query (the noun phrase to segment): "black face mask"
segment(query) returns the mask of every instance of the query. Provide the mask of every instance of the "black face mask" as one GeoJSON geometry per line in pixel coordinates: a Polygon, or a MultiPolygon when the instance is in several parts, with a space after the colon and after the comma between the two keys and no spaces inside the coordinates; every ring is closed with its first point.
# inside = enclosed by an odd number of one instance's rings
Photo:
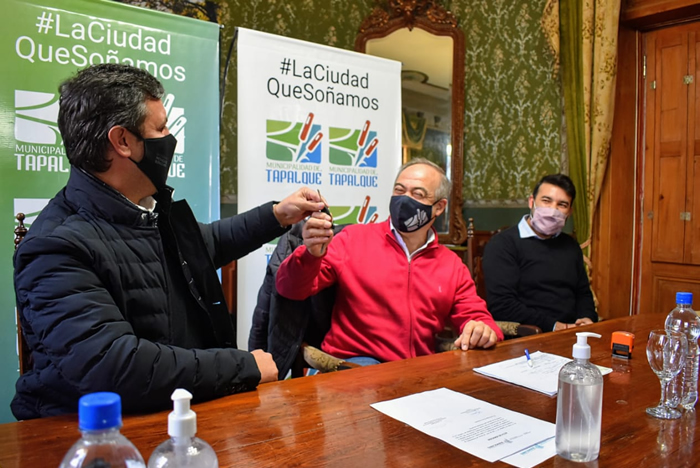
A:
{"type": "Polygon", "coordinates": [[[391,197],[390,206],[390,215],[392,224],[398,231],[406,233],[414,232],[429,223],[432,219],[432,208],[435,204],[429,205],[421,203],[406,195],[396,195],[391,197]]]}
{"type": "Polygon", "coordinates": [[[149,179],[153,183],[157,190],[162,190],[165,186],[166,181],[177,143],[176,138],[170,134],[164,137],[144,139],[144,154],[142,159],[138,162],[130,158],[137,166],[149,179]]]}

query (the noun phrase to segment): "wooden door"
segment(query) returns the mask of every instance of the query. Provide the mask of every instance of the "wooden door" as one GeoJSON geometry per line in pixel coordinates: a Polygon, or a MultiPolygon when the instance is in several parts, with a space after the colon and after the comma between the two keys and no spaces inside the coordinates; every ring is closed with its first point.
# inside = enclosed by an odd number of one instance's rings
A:
{"type": "Polygon", "coordinates": [[[671,309],[675,302],[674,296],[677,291],[694,292],[696,309],[700,303],[700,212],[700,144],[700,94],[696,90],[700,76],[700,22],[688,25],[678,26],[648,33],[645,38],[646,72],[645,85],[645,151],[643,172],[642,205],[641,282],[638,312],[661,312],[671,309]]]}
{"type": "Polygon", "coordinates": [[[700,26],[690,34],[690,42],[694,49],[694,53],[691,70],[694,81],[689,87],[689,101],[691,105],[690,115],[691,119],[689,123],[690,135],[688,147],[687,178],[686,187],[686,215],[691,218],[686,222],[685,243],[686,262],[695,265],[700,265],[700,88],[700,26]]]}

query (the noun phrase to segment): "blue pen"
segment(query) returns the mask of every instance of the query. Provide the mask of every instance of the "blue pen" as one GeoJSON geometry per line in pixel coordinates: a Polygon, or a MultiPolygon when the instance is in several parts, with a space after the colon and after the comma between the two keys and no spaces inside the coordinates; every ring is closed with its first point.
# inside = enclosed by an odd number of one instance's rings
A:
{"type": "Polygon", "coordinates": [[[533,365],[528,349],[526,349],[524,350],[527,360],[527,362],[528,366],[533,367],[533,365]]]}

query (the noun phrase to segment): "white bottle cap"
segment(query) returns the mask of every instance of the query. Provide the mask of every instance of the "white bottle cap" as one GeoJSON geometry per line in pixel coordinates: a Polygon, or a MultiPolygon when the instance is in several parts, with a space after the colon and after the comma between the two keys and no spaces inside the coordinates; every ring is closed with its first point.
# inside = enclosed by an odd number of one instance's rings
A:
{"type": "Polygon", "coordinates": [[[190,401],[193,395],[185,389],[176,389],[171,396],[173,402],[173,410],[168,417],[168,434],[172,437],[194,437],[196,430],[196,413],[190,409],[190,401]]]}
{"type": "Polygon", "coordinates": [[[595,333],[589,332],[576,332],[577,338],[577,343],[573,347],[573,357],[581,359],[589,359],[591,354],[590,347],[587,342],[587,337],[592,337],[601,338],[601,335],[595,333]]]}

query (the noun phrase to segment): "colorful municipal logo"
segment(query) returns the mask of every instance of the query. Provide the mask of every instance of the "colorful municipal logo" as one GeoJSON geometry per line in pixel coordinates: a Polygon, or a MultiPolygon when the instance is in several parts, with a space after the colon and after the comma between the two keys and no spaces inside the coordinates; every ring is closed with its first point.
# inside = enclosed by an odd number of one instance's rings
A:
{"type": "Polygon", "coordinates": [[[15,90],[15,139],[20,142],[39,144],[55,145],[61,142],[57,121],[59,106],[57,94],[22,90],[15,90]]]}
{"type": "Polygon", "coordinates": [[[329,160],[331,164],[342,166],[346,166],[370,168],[377,168],[377,163],[378,139],[375,131],[370,130],[371,122],[367,120],[361,130],[359,129],[350,129],[329,127],[329,160]]]}
{"type": "Polygon", "coordinates": [[[331,206],[330,209],[334,223],[339,225],[352,224],[364,224],[375,223],[379,217],[377,207],[370,205],[370,197],[366,196],[361,206],[331,206]]]}
{"type": "Polygon", "coordinates": [[[309,113],[304,123],[273,120],[267,120],[266,137],[266,156],[268,160],[282,161],[287,162],[320,164],[322,147],[321,143],[323,136],[321,126],[313,123],[314,113],[309,113]]]}

